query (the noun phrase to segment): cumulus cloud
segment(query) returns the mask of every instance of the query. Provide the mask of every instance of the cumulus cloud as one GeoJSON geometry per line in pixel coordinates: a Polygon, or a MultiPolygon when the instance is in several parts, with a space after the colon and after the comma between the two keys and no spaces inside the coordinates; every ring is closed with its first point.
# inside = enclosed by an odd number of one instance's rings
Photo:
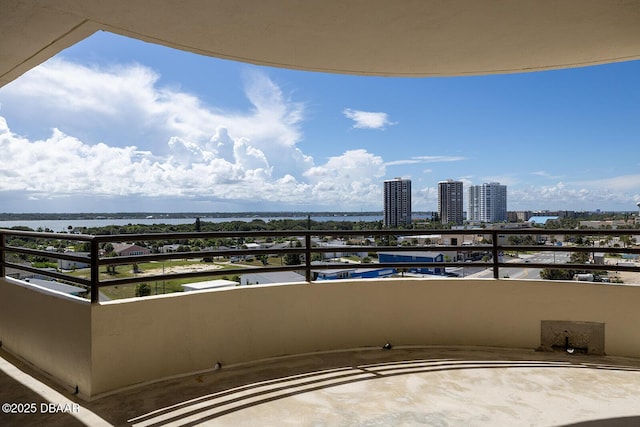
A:
{"type": "Polygon", "coordinates": [[[212,152],[211,140],[222,127],[233,138],[246,138],[254,148],[263,152],[271,161],[271,166],[278,174],[293,173],[297,175],[314,164],[312,158],[302,153],[295,145],[301,140],[300,125],[304,117],[304,105],[289,99],[275,83],[265,75],[257,72],[247,73],[244,79],[244,94],[251,104],[249,111],[225,111],[206,104],[196,95],[160,84],[160,75],[147,67],[138,64],[122,65],[99,68],[78,64],[59,58],[53,58],[2,89],[1,98],[6,108],[24,112],[24,122],[36,115],[41,127],[60,129],[89,143],[103,142],[109,145],[133,145],[158,154],[166,154],[171,151],[178,157],[176,150],[188,150],[195,154],[198,149],[212,152]]]}
{"type": "MultiPolygon", "coordinates": [[[[102,143],[89,145],[54,128],[50,137],[42,140],[30,141],[11,132],[4,118],[0,117],[0,148],[10,161],[0,163],[0,176],[8,179],[0,180],[0,195],[9,193],[22,192],[25,198],[36,200],[71,197],[125,197],[194,199],[203,198],[225,200],[249,200],[259,202],[286,202],[295,203],[300,200],[309,201],[311,187],[288,174],[275,178],[264,152],[250,145],[247,139],[239,138],[232,140],[233,150],[232,162],[177,138],[171,139],[172,154],[161,158],[147,151],[138,150],[135,146],[112,147],[102,143]]],[[[314,184],[321,187],[322,179],[314,184]]]]}
{"type": "Polygon", "coordinates": [[[368,112],[347,108],[343,110],[344,116],[354,121],[353,128],[364,129],[384,129],[388,126],[397,124],[390,121],[387,113],[381,112],[368,112]]]}
{"type": "MultiPolygon", "coordinates": [[[[296,144],[303,138],[300,125],[304,118],[304,106],[287,98],[280,88],[264,74],[252,73],[245,76],[245,94],[251,105],[248,111],[226,112],[204,104],[197,96],[159,85],[160,76],[139,64],[98,69],[54,58],[0,91],[5,108],[18,105],[38,118],[38,123],[60,123],[41,137],[34,138],[14,134],[5,119],[0,116],[0,148],[8,161],[0,164],[0,199],[39,202],[48,200],[91,201],[89,206],[74,206],[73,210],[92,210],[102,198],[131,202],[135,200],[139,210],[152,205],[154,199],[169,199],[199,203],[216,200],[218,206],[229,203],[255,209],[261,205],[286,207],[297,206],[332,209],[370,209],[380,204],[380,179],[385,174],[383,159],[362,149],[349,151],[316,165],[312,157],[303,153],[296,144]]],[[[186,205],[180,204],[176,208],[184,211],[186,205]]]]}
{"type": "Polygon", "coordinates": [[[608,181],[618,181],[618,177],[610,180],[602,180],[601,184],[587,186],[579,183],[558,182],[552,185],[532,186],[509,188],[509,209],[533,209],[543,206],[547,209],[592,210],[598,208],[609,209],[613,206],[620,210],[633,210],[636,202],[640,200],[638,194],[640,183],[637,183],[635,187],[629,187],[627,191],[614,191],[605,185],[608,181]]]}
{"type": "Polygon", "coordinates": [[[640,174],[636,174],[632,175],[626,175],[601,179],[585,181],[579,181],[572,184],[588,187],[608,188],[612,191],[640,191],[640,174]]]}
{"type": "Polygon", "coordinates": [[[302,178],[304,172],[314,166],[313,158],[303,153],[296,145],[302,138],[300,125],[304,118],[304,104],[290,100],[275,83],[264,74],[255,72],[244,75],[244,93],[251,106],[247,111],[227,111],[205,104],[196,95],[160,85],[160,76],[149,68],[136,64],[102,67],[92,67],[54,58],[2,89],[0,96],[6,110],[26,113],[31,135],[36,126],[50,129],[40,137],[32,138],[15,135],[4,118],[0,116],[0,146],[11,161],[0,164],[0,176],[12,178],[0,181],[0,192],[5,195],[24,192],[24,199],[37,200],[71,197],[168,197],[194,199],[295,202],[301,200],[309,203],[310,187],[302,178]]]}
{"type": "Polygon", "coordinates": [[[380,205],[382,190],[380,182],[385,173],[385,166],[382,158],[372,154],[363,149],[345,151],[342,155],[329,158],[325,164],[311,168],[304,173],[310,184],[310,189],[313,197],[325,200],[329,204],[335,206],[347,206],[351,209],[359,209],[363,206],[371,206],[380,205]],[[359,197],[353,198],[354,193],[359,197]]]}
{"type": "MultiPolygon", "coordinates": [[[[11,112],[11,124],[0,116],[0,148],[4,161],[0,163],[0,201],[5,210],[37,211],[46,200],[64,200],[63,210],[87,211],[111,206],[103,200],[119,200],[113,210],[148,210],[152,205],[182,211],[194,209],[222,210],[241,205],[243,210],[289,209],[366,210],[382,209],[382,182],[388,167],[434,164],[435,168],[423,171],[433,175],[434,184],[414,189],[414,209],[434,210],[437,205],[437,180],[449,177],[451,163],[467,160],[464,156],[416,156],[390,162],[364,149],[349,150],[324,160],[315,160],[299,148],[306,105],[292,99],[264,73],[252,72],[244,75],[244,94],[249,106],[238,111],[207,104],[202,98],[174,87],[162,86],[160,75],[147,67],[137,64],[102,67],[81,65],[58,58],[33,69],[22,77],[0,89],[2,112],[11,112]],[[23,123],[20,134],[11,130],[14,121],[23,123]],[[160,199],[173,201],[165,204],[153,204],[160,199]],[[75,200],[86,204],[69,207],[75,200]]],[[[514,176],[509,188],[509,209],[544,208],[552,209],[607,206],[634,206],[640,198],[640,175],[627,175],[586,182],[558,182],[553,185],[514,186],[528,180],[514,176]]],[[[356,128],[381,129],[394,124],[386,114],[345,109],[343,113],[354,122],[356,128]]],[[[407,173],[415,175],[417,168],[407,173]]]]}

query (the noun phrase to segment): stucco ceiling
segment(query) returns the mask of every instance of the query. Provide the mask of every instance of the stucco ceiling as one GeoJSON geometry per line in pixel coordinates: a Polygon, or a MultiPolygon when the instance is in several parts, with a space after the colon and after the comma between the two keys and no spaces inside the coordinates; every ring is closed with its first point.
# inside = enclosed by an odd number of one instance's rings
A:
{"type": "Polygon", "coordinates": [[[0,5],[0,87],[69,46],[97,31],[103,30],[205,55],[279,67],[340,73],[389,76],[443,76],[516,72],[571,67],[636,59],[640,58],[640,0],[279,0],[56,0],[1,0],[0,5]]]}

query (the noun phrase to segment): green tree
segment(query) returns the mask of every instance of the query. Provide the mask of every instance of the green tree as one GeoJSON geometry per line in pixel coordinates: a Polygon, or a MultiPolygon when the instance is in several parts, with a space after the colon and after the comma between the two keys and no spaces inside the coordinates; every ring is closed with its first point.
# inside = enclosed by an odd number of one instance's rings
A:
{"type": "Polygon", "coordinates": [[[516,235],[512,235],[508,237],[508,241],[510,245],[515,245],[513,246],[520,245],[522,242],[522,237],[516,235]]]}
{"type": "Polygon", "coordinates": [[[297,265],[301,264],[301,258],[299,254],[285,254],[283,258],[283,261],[285,265],[297,265]]]}
{"type": "Polygon", "coordinates": [[[151,295],[151,290],[150,286],[146,283],[141,283],[136,286],[135,295],[137,297],[143,297],[151,295]]]}
{"type": "Polygon", "coordinates": [[[623,235],[618,239],[623,243],[623,247],[626,248],[632,245],[632,240],[631,236],[627,235],[623,235]]]}
{"type": "Polygon", "coordinates": [[[570,257],[570,262],[576,264],[583,264],[588,262],[589,260],[589,254],[585,252],[573,252],[570,257]]]}
{"type": "Polygon", "coordinates": [[[571,270],[554,269],[546,268],[540,271],[540,277],[545,280],[572,280],[575,273],[571,270]]]}

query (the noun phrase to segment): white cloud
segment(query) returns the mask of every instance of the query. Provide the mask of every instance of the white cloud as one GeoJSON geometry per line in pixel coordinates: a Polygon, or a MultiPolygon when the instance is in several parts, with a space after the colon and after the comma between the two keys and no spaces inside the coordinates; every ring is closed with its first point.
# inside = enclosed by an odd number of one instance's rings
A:
{"type": "Polygon", "coordinates": [[[304,117],[304,105],[288,99],[278,86],[262,73],[248,73],[245,77],[245,95],[252,105],[250,110],[243,112],[227,112],[205,104],[195,95],[160,85],[160,75],[148,68],[138,64],[102,68],[90,67],[55,58],[30,71],[1,90],[0,96],[6,108],[24,112],[26,122],[31,117],[37,117],[41,127],[60,129],[81,139],[89,144],[100,142],[113,146],[134,145],[161,155],[180,148],[175,144],[177,137],[182,143],[183,156],[186,148],[211,152],[213,148],[209,144],[220,128],[224,128],[231,138],[247,138],[252,147],[263,152],[269,159],[274,171],[279,174],[292,173],[297,176],[313,164],[311,157],[303,154],[295,145],[301,140],[300,125],[304,117]]]}
{"type": "MultiPolygon", "coordinates": [[[[38,211],[45,201],[57,200],[65,210],[84,211],[113,206],[112,210],[127,210],[135,201],[137,210],[144,210],[158,200],[173,200],[173,210],[191,210],[196,205],[219,211],[224,206],[241,206],[245,209],[266,210],[299,206],[311,209],[344,210],[381,210],[382,186],[387,167],[407,165],[407,174],[420,175],[411,165],[464,161],[464,156],[418,156],[388,162],[364,149],[350,150],[319,163],[299,149],[306,106],[290,99],[276,83],[262,73],[249,73],[244,78],[244,93],[251,106],[243,111],[227,111],[207,104],[195,95],[160,85],[161,76],[149,68],[137,64],[105,68],[90,67],[55,58],[36,68],[0,90],[2,109],[26,123],[21,129],[23,135],[14,134],[4,118],[0,116],[0,149],[4,161],[0,163],[0,203],[5,210],[38,211]]],[[[585,182],[559,182],[553,185],[519,186],[507,176],[492,180],[509,184],[509,209],[586,209],[612,207],[633,209],[640,198],[640,175],[626,175],[585,182]]],[[[359,128],[382,129],[393,124],[385,113],[371,113],[347,109],[343,112],[359,128]]],[[[414,209],[433,210],[437,207],[436,182],[414,193],[414,209]]],[[[436,168],[423,171],[432,174],[434,181],[450,178],[436,168]]],[[[535,175],[553,178],[543,172],[535,175]]]]}
{"type": "Polygon", "coordinates": [[[438,187],[431,187],[417,188],[417,187],[413,189],[412,202],[414,211],[433,211],[437,210],[438,198],[438,187]]]}
{"type": "Polygon", "coordinates": [[[404,159],[402,160],[390,161],[385,163],[386,166],[398,166],[415,164],[420,163],[418,160],[410,159],[404,159]]]}
{"type": "Polygon", "coordinates": [[[499,183],[503,185],[507,185],[509,187],[520,184],[520,180],[516,177],[511,175],[494,175],[490,176],[486,176],[482,177],[481,182],[479,181],[471,185],[480,185],[484,183],[499,183]]]}
{"type": "Polygon", "coordinates": [[[417,156],[412,158],[419,161],[422,163],[427,163],[448,162],[453,162],[466,160],[466,157],[460,156],[417,156]]]}
{"type": "Polygon", "coordinates": [[[416,156],[409,159],[405,159],[387,162],[385,164],[388,166],[392,166],[414,164],[436,163],[445,162],[453,162],[466,160],[466,158],[461,156],[416,156]]]}
{"type": "Polygon", "coordinates": [[[382,158],[372,154],[363,149],[345,151],[341,156],[332,157],[323,165],[311,168],[304,173],[310,184],[311,193],[315,199],[322,201],[330,206],[347,206],[351,209],[359,209],[365,206],[380,206],[382,194],[381,180],[385,174],[385,167],[382,158]]]}
{"type": "Polygon", "coordinates": [[[52,125],[53,132],[34,139],[17,136],[11,132],[4,118],[0,117],[0,144],[10,161],[0,165],[0,176],[13,177],[0,182],[0,190],[5,196],[11,192],[25,192],[24,199],[42,200],[46,198],[81,197],[127,197],[131,196],[219,200],[245,200],[253,202],[313,203],[310,186],[301,179],[305,171],[314,166],[312,157],[304,154],[296,145],[301,139],[300,124],[304,117],[304,106],[287,98],[279,87],[263,73],[248,73],[245,77],[245,94],[252,107],[246,112],[227,112],[206,105],[194,95],[159,85],[160,75],[138,64],[97,69],[56,58],[37,67],[0,91],[5,110],[28,111],[29,116],[38,118],[28,124],[52,125]],[[62,128],[73,130],[84,137],[74,137],[62,128]]]}
{"type": "Polygon", "coordinates": [[[56,129],[48,139],[33,141],[17,136],[10,131],[4,118],[0,117],[0,148],[11,161],[0,163],[0,176],[11,177],[0,181],[0,192],[23,192],[25,197],[35,200],[78,196],[83,197],[128,197],[132,196],[186,199],[202,197],[236,200],[275,201],[292,201],[291,196],[308,197],[306,184],[297,182],[290,174],[273,180],[271,169],[263,152],[250,145],[246,139],[241,138],[234,140],[234,161],[230,162],[200,148],[177,138],[171,140],[172,155],[163,158],[137,150],[135,146],[121,147],[110,147],[103,143],[89,145],[56,129]]]}
{"type": "Polygon", "coordinates": [[[387,113],[381,112],[370,112],[355,110],[349,108],[343,109],[343,114],[348,118],[354,121],[353,128],[364,129],[384,129],[388,126],[397,124],[390,121],[387,113]]]}
{"type": "MultiPolygon", "coordinates": [[[[86,211],[105,205],[105,200],[127,201],[127,209],[137,202],[137,209],[145,209],[157,199],[199,203],[215,200],[215,206],[226,203],[238,205],[259,210],[262,203],[268,206],[300,206],[308,208],[343,209],[375,209],[380,203],[380,181],[385,172],[383,159],[364,150],[352,150],[328,159],[326,163],[317,166],[294,145],[280,144],[257,146],[251,139],[240,136],[232,136],[229,129],[218,125],[207,138],[188,139],[195,134],[187,132],[169,137],[165,154],[159,154],[130,145],[118,147],[100,143],[87,143],[56,128],[46,138],[31,140],[13,133],[4,118],[0,116],[0,149],[10,161],[0,163],[0,183],[0,199],[17,203],[31,201],[23,206],[39,206],[52,201],[67,210],[86,211]],[[291,173],[276,173],[273,166],[286,153],[293,153],[293,158],[306,168],[299,171],[298,178],[291,173]]],[[[185,204],[179,204],[177,210],[188,210],[185,204]]]]}
{"type": "Polygon", "coordinates": [[[559,209],[576,210],[594,210],[600,208],[604,210],[634,210],[635,203],[639,200],[640,185],[636,184],[634,188],[628,186],[628,191],[612,191],[612,188],[602,185],[608,182],[624,181],[625,177],[607,179],[596,183],[592,182],[588,185],[582,185],[578,183],[568,183],[560,182],[547,186],[533,186],[513,188],[508,188],[509,210],[524,209],[540,209],[540,207],[551,210],[559,209]]]}
{"type": "Polygon", "coordinates": [[[545,171],[537,171],[530,173],[533,175],[551,179],[555,180],[560,179],[563,177],[561,176],[556,176],[552,175],[545,171]]]}
{"type": "Polygon", "coordinates": [[[636,174],[634,175],[626,175],[601,179],[585,181],[578,181],[572,184],[589,187],[596,187],[618,192],[623,191],[640,191],[640,174],[636,174]]]}

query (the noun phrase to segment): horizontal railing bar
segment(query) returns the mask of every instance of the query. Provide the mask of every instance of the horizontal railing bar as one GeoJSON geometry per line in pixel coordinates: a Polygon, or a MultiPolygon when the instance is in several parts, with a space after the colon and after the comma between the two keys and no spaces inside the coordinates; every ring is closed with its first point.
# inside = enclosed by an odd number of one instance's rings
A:
{"type": "Polygon", "coordinates": [[[225,231],[203,232],[173,233],[156,233],[134,234],[104,235],[98,235],[94,236],[95,241],[100,243],[117,242],[144,241],[171,240],[189,240],[226,238],[230,239],[251,237],[298,237],[303,238],[307,231],[245,231],[229,232],[225,231]]]}
{"type": "Polygon", "coordinates": [[[179,259],[194,259],[212,257],[223,257],[227,258],[235,256],[252,255],[289,254],[302,254],[306,253],[306,248],[289,248],[285,249],[248,249],[246,250],[238,249],[219,251],[201,251],[179,252],[156,254],[151,254],[127,256],[105,257],[99,258],[98,265],[109,265],[128,264],[145,262],[160,261],[179,259]]]}
{"type": "Polygon", "coordinates": [[[61,259],[86,263],[90,263],[90,257],[87,255],[79,255],[72,252],[56,252],[34,249],[12,246],[6,246],[5,251],[7,252],[18,253],[37,256],[42,256],[48,258],[57,259],[61,259]]]}
{"type": "Polygon", "coordinates": [[[604,265],[602,264],[572,264],[564,263],[560,264],[544,263],[498,263],[499,268],[536,268],[545,269],[578,270],[612,271],[617,271],[636,272],[640,271],[640,268],[632,266],[622,266],[611,264],[604,265]]]}
{"type": "Polygon", "coordinates": [[[619,253],[640,254],[640,248],[625,248],[582,246],[534,246],[536,245],[519,246],[497,245],[497,249],[503,251],[511,251],[509,252],[517,251],[524,252],[528,251],[541,252],[581,252],[590,253],[594,252],[619,253]]]}
{"type": "Polygon", "coordinates": [[[571,235],[629,235],[640,234],[640,230],[633,229],[602,230],[598,229],[562,230],[530,229],[503,229],[495,230],[491,229],[471,230],[450,230],[413,229],[411,230],[316,230],[254,231],[222,231],[175,233],[154,233],[107,235],[97,235],[93,237],[98,243],[129,241],[160,240],[182,240],[216,238],[274,237],[297,237],[301,239],[308,234],[315,236],[360,236],[364,237],[379,236],[389,236],[418,237],[422,235],[490,235],[494,233],[508,235],[547,235],[551,236],[560,235],[564,236],[571,235]]]}
{"type": "MultiPolygon", "coordinates": [[[[192,272],[174,273],[162,275],[137,276],[125,278],[101,280],[98,287],[117,286],[135,283],[155,282],[193,278],[216,276],[231,276],[239,274],[264,273],[269,272],[295,271],[304,269],[304,265],[296,265],[294,266],[270,267],[241,268],[237,269],[211,270],[192,272]]],[[[301,281],[305,281],[302,277],[301,281]]]]}
{"type": "Polygon", "coordinates": [[[91,287],[91,280],[79,277],[71,276],[61,273],[50,271],[44,271],[40,269],[25,265],[21,264],[17,264],[9,262],[6,262],[2,264],[7,267],[40,275],[50,277],[82,285],[87,287],[91,287]]]}
{"type": "MultiPolygon", "coordinates": [[[[485,262],[479,261],[471,262],[444,262],[422,263],[415,262],[405,263],[369,263],[365,264],[337,263],[330,263],[319,265],[314,264],[311,269],[314,271],[348,269],[353,269],[402,268],[420,268],[443,267],[479,267],[490,268],[494,266],[494,263],[490,261],[485,262]]],[[[564,269],[578,270],[582,269],[595,270],[628,271],[639,271],[638,267],[627,266],[592,264],[570,264],[560,263],[556,264],[548,263],[510,263],[498,262],[499,268],[541,268],[564,269]]]]}
{"type": "MultiPolygon", "coordinates": [[[[301,272],[307,281],[311,281],[311,273],[335,269],[368,269],[391,268],[401,271],[416,269],[432,269],[449,267],[491,269],[493,278],[499,278],[500,268],[531,268],[585,271],[619,271],[640,272],[640,268],[622,261],[626,265],[523,262],[502,262],[502,252],[572,253],[640,254],[640,247],[619,247],[620,244],[628,244],[631,236],[640,235],[639,229],[540,229],[518,228],[513,229],[449,229],[445,230],[423,229],[393,230],[281,230],[162,233],[146,233],[90,236],[86,235],[0,229],[0,272],[6,275],[6,267],[51,277],[92,288],[92,301],[98,301],[97,289],[103,286],[212,276],[289,271],[301,272]],[[100,267],[106,266],[187,259],[277,256],[298,254],[302,262],[298,265],[268,266],[257,265],[230,269],[196,271],[147,276],[137,276],[115,279],[101,278],[100,267]],[[192,240],[225,239],[231,248],[211,248],[201,251],[158,253],[132,256],[98,257],[107,243],[137,242],[142,245],[152,241],[175,242],[189,245],[192,240]],[[375,259],[376,253],[389,252],[409,255],[413,252],[425,254],[431,252],[447,254],[457,261],[431,262],[311,263],[316,254],[346,254],[365,253],[375,259]],[[74,277],[25,265],[6,262],[8,253],[89,263],[91,279],[74,277]],[[80,241],[91,243],[91,257],[71,252],[54,252],[7,244],[11,236],[21,239],[36,240],[51,240],[67,242],[80,241]],[[464,244],[466,238],[458,239],[459,244],[390,245],[402,236],[404,241],[422,239],[429,242],[438,240],[447,235],[468,236],[473,245],[464,244]],[[537,236],[543,236],[547,242],[562,235],[563,245],[537,244],[507,244],[508,236],[537,236]],[[578,235],[597,242],[598,236],[628,236],[626,240],[615,238],[616,247],[566,243],[578,235]],[[278,237],[273,246],[245,249],[238,246],[258,239],[278,237]],[[348,245],[325,245],[325,237],[345,240],[356,239],[348,245]],[[461,261],[471,253],[488,261],[461,261]],[[300,242],[293,247],[282,246],[283,241],[300,242]],[[368,244],[358,246],[357,240],[368,244]],[[483,238],[486,243],[477,244],[483,238]]],[[[531,242],[543,239],[527,239],[531,242]]]]}
{"type": "Polygon", "coordinates": [[[0,229],[0,233],[8,235],[20,236],[25,237],[31,237],[44,239],[67,240],[86,241],[91,241],[96,237],[92,235],[59,233],[45,232],[30,231],[7,229],[0,229]]]}

